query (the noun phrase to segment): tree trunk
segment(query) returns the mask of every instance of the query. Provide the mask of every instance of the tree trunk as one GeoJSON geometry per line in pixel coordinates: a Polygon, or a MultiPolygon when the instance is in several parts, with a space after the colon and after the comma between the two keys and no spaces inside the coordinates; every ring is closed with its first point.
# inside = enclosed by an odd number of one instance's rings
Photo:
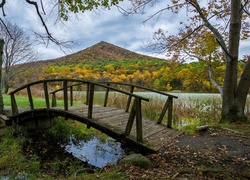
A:
{"type": "Polygon", "coordinates": [[[4,88],[4,94],[8,94],[9,88],[9,87],[8,83],[5,83],[4,88]]]}
{"type": "Polygon", "coordinates": [[[238,109],[237,110],[237,117],[241,119],[238,120],[242,121],[246,121],[247,119],[246,114],[245,116],[245,112],[246,100],[248,95],[250,84],[250,55],[246,64],[246,65],[239,82],[235,95],[235,105],[238,109]]]}
{"type": "Polygon", "coordinates": [[[4,40],[2,39],[0,39],[0,68],[1,66],[0,73],[0,114],[4,113],[4,106],[2,92],[2,83],[1,78],[2,80],[2,70],[3,58],[3,54],[4,40]]]}
{"type": "Polygon", "coordinates": [[[241,1],[231,0],[231,15],[229,33],[229,41],[228,52],[225,52],[226,60],[226,70],[224,82],[222,101],[222,117],[221,122],[231,122],[242,121],[246,120],[246,116],[244,114],[244,109],[247,96],[247,91],[248,93],[249,86],[244,87],[242,83],[246,83],[248,78],[247,71],[249,65],[247,65],[242,76],[237,88],[237,76],[238,71],[237,67],[238,65],[239,43],[240,39],[241,21],[241,1]]]}

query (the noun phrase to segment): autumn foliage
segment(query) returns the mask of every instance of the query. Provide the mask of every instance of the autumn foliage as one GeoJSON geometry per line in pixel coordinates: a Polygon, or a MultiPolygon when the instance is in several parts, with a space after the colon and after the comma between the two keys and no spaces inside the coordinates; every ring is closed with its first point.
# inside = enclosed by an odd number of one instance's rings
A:
{"type": "MultiPolygon", "coordinates": [[[[79,52],[63,57],[51,60],[33,62],[32,68],[27,69],[22,75],[16,78],[14,83],[16,87],[33,81],[45,79],[57,79],[61,78],[80,79],[84,79],[92,81],[107,81],[131,83],[159,90],[166,91],[200,92],[217,92],[216,88],[211,84],[208,75],[208,67],[205,63],[197,62],[183,63],[179,62],[174,59],[166,60],[138,54],[116,46],[105,42],[101,42],[97,44],[79,52]]],[[[224,64],[216,60],[213,65],[213,71],[214,78],[221,84],[223,83],[223,79],[225,68],[224,64]]],[[[241,70],[244,66],[242,63],[239,69],[241,70]]]]}

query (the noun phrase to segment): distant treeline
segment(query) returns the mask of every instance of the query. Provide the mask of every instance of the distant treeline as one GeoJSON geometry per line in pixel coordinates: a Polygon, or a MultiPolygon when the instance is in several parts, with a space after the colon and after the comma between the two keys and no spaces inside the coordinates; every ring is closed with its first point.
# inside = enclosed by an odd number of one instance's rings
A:
{"type": "MultiPolygon", "coordinates": [[[[25,70],[22,74],[15,78],[14,86],[19,86],[34,81],[45,79],[74,78],[72,79],[84,79],[92,81],[107,81],[131,83],[163,91],[172,91],[176,90],[186,92],[218,92],[214,86],[210,83],[208,72],[208,65],[202,62],[182,63],[169,61],[157,60],[111,60],[109,61],[105,60],[94,61],[85,63],[60,65],[55,63],[37,67],[34,62],[33,67],[25,70]]],[[[222,86],[225,69],[224,64],[220,62],[214,62],[212,65],[212,72],[214,80],[222,86]]],[[[241,63],[239,68],[240,72],[245,63],[241,63]]]]}

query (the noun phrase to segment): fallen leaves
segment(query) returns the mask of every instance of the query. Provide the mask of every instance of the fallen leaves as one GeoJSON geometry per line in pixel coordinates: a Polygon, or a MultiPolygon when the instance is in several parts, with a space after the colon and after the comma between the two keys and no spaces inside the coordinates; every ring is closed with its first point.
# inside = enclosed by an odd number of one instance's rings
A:
{"type": "MultiPolygon", "coordinates": [[[[150,179],[154,180],[155,179],[194,179],[238,179],[242,180],[246,179],[250,179],[250,164],[249,155],[239,156],[234,156],[228,153],[228,146],[221,144],[221,146],[211,148],[207,148],[206,151],[201,151],[194,149],[189,145],[180,147],[175,144],[177,141],[172,143],[161,149],[158,154],[154,154],[148,155],[153,164],[153,168],[148,170],[141,169],[137,167],[133,166],[128,166],[121,168],[121,171],[126,173],[126,178],[131,180],[150,179]]],[[[220,133],[218,132],[213,132],[212,135],[214,138],[214,133],[220,133]]],[[[209,145],[209,141],[205,143],[209,145]]]]}

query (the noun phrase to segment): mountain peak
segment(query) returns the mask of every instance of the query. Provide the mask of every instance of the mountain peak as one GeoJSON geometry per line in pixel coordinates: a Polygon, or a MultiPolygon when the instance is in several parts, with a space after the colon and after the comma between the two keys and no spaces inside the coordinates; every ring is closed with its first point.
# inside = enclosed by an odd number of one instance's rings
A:
{"type": "Polygon", "coordinates": [[[65,64],[74,64],[92,61],[107,60],[133,60],[139,60],[160,59],[144,55],[138,54],[129,50],[120,47],[104,41],[100,41],[100,42],[89,47],[85,49],[69,55],[62,57],[54,59],[51,61],[56,61],[65,64]]]}

